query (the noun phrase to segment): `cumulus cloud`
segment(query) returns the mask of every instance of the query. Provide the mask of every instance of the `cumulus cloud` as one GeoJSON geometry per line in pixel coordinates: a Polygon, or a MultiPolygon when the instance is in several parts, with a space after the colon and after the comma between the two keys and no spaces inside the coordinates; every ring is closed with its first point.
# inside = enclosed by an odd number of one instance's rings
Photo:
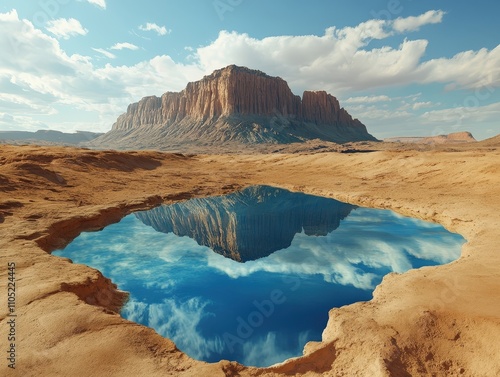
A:
{"type": "Polygon", "coordinates": [[[222,31],[212,44],[198,49],[195,56],[208,71],[233,63],[254,67],[274,75],[279,75],[287,79],[292,88],[301,91],[305,89],[324,89],[337,93],[342,93],[348,90],[366,89],[409,81],[407,77],[416,67],[427,46],[427,41],[421,40],[411,41],[405,40],[397,49],[389,47],[370,49],[364,49],[372,39],[384,39],[388,34],[384,29],[384,21],[372,21],[361,24],[354,28],[346,28],[338,30],[334,28],[328,29],[323,36],[271,37],[259,40],[244,34],[222,31]]]}
{"type": "Polygon", "coordinates": [[[49,20],[47,24],[46,29],[57,37],[59,38],[68,39],[73,36],[80,35],[86,35],[88,32],[88,30],[84,28],[79,21],[73,18],[66,19],[62,18],[54,20],[49,20]]]}
{"type": "Polygon", "coordinates": [[[422,63],[414,73],[421,83],[455,83],[458,87],[472,89],[490,89],[500,87],[500,45],[499,45],[491,50],[484,48],[477,51],[465,51],[457,54],[450,59],[446,58],[433,59],[422,63]]]}
{"type": "MultiPolygon", "coordinates": [[[[221,31],[217,39],[209,45],[198,48],[192,58],[208,71],[233,63],[254,67],[274,75],[279,75],[287,80],[293,89],[300,92],[305,89],[325,89],[336,94],[392,86],[436,82],[457,84],[457,88],[475,88],[488,84],[500,86],[500,80],[498,47],[491,51],[485,49],[460,53],[451,58],[438,59],[422,62],[429,42],[423,39],[412,40],[405,38],[398,47],[385,46],[376,48],[369,47],[371,41],[375,39],[381,40],[399,33],[394,27],[393,21],[371,20],[354,27],[328,28],[323,36],[282,36],[257,39],[243,33],[221,31]]],[[[426,21],[437,21],[438,17],[429,17],[418,18],[418,25],[424,25],[426,21]]],[[[437,11],[431,14],[442,17],[442,13],[437,11]]],[[[409,19],[399,19],[400,23],[409,19]]]]}
{"type": "Polygon", "coordinates": [[[165,26],[160,26],[155,23],[149,23],[149,22],[144,25],[139,25],[139,30],[146,31],[155,31],[159,36],[163,36],[168,34],[171,33],[171,30],[166,28],[165,26]]]}
{"type": "Polygon", "coordinates": [[[139,48],[139,47],[133,44],[126,42],[122,43],[117,43],[111,47],[111,49],[116,50],[121,50],[125,49],[134,50],[138,50],[139,48]]]}

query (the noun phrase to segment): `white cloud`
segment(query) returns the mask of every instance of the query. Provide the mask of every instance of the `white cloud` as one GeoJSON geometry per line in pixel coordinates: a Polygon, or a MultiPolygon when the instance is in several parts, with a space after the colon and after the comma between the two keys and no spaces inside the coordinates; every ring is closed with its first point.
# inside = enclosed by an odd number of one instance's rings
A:
{"type": "Polygon", "coordinates": [[[90,81],[95,81],[91,74],[92,70],[87,58],[77,55],[68,56],[61,48],[57,40],[45,34],[41,30],[35,29],[31,22],[24,20],[19,20],[17,12],[13,11],[6,14],[0,14],[0,49],[2,53],[0,60],[0,84],[2,93],[12,98],[10,110],[13,116],[36,116],[42,107],[44,113],[53,114],[55,105],[59,102],[65,102],[82,103],[82,95],[73,84],[77,81],[84,83],[83,77],[87,76],[90,81]],[[22,103],[31,108],[16,112],[16,104],[22,103]]]}
{"type": "Polygon", "coordinates": [[[106,9],[106,0],[85,0],[89,3],[97,6],[103,9],[106,9]]]}
{"type": "Polygon", "coordinates": [[[117,43],[111,47],[111,49],[116,50],[122,50],[124,49],[135,50],[139,49],[139,47],[133,44],[126,42],[122,43],[117,43]]]}
{"type": "Polygon", "coordinates": [[[457,129],[462,130],[468,125],[472,125],[476,122],[481,122],[492,124],[498,124],[498,119],[500,119],[500,102],[482,106],[476,101],[474,96],[470,95],[470,102],[466,101],[466,106],[463,105],[447,109],[429,111],[423,114],[421,118],[432,124],[447,126],[453,126],[457,129]]]}
{"type": "Polygon", "coordinates": [[[432,107],[437,105],[439,104],[434,104],[433,102],[427,101],[425,102],[417,102],[412,105],[412,109],[415,110],[417,110],[425,108],[432,107]]]}
{"type": "Polygon", "coordinates": [[[427,41],[405,41],[396,49],[389,47],[368,50],[364,49],[372,39],[383,39],[389,35],[384,21],[369,21],[352,28],[337,29],[333,28],[327,29],[323,36],[290,36],[270,37],[259,40],[244,34],[222,31],[214,42],[207,46],[198,48],[194,56],[208,72],[232,63],[256,68],[273,75],[278,75],[288,80],[291,87],[296,90],[313,89],[325,89],[337,94],[354,89],[366,89],[407,80],[407,75],[415,69],[427,45],[427,41]]]}
{"type": "Polygon", "coordinates": [[[419,16],[412,16],[404,18],[398,18],[393,21],[393,27],[395,31],[401,33],[418,30],[421,27],[428,24],[434,24],[441,23],[445,12],[438,10],[431,10],[419,16]]]}
{"type": "Polygon", "coordinates": [[[34,112],[38,111],[39,114],[50,115],[54,114],[55,110],[49,107],[45,106],[41,103],[35,98],[31,99],[21,95],[10,93],[0,93],[0,109],[4,108],[7,109],[17,108],[19,110],[25,109],[34,112]]]}
{"type": "Polygon", "coordinates": [[[415,76],[420,83],[455,83],[455,88],[480,89],[490,90],[500,87],[500,45],[491,50],[484,48],[477,51],[465,51],[457,54],[450,59],[446,58],[433,59],[422,63],[415,72],[415,76]]]}
{"type": "Polygon", "coordinates": [[[26,131],[36,131],[42,129],[48,129],[48,126],[42,122],[34,120],[30,117],[22,116],[13,116],[9,114],[4,113],[0,113],[0,130],[17,131],[21,130],[26,131]]]}
{"type": "Polygon", "coordinates": [[[48,21],[46,29],[57,37],[59,38],[68,39],[73,36],[80,35],[86,35],[88,32],[88,30],[84,28],[79,21],[73,18],[67,19],[62,18],[48,21]]]}
{"type": "Polygon", "coordinates": [[[367,96],[351,97],[342,102],[344,103],[351,104],[359,104],[359,103],[363,104],[368,103],[387,102],[391,101],[391,98],[386,95],[379,95],[375,96],[367,96]]]}
{"type": "MultiPolygon", "coordinates": [[[[256,68],[273,75],[278,75],[286,79],[292,88],[299,91],[306,89],[325,89],[337,95],[342,93],[388,86],[438,82],[447,83],[456,82],[459,88],[468,87],[476,87],[487,82],[500,87],[500,64],[499,47],[491,51],[484,49],[477,52],[471,51],[458,54],[452,58],[445,58],[422,62],[429,42],[425,40],[412,40],[406,39],[397,47],[384,46],[379,48],[368,48],[372,39],[383,39],[400,32],[394,28],[395,21],[371,20],[354,27],[326,29],[324,36],[282,36],[257,39],[243,33],[222,31],[216,40],[209,45],[197,49],[193,57],[207,72],[232,63],[256,68]]],[[[400,18],[396,24],[400,29],[405,25],[422,25],[440,20],[444,13],[440,11],[431,11],[415,18],[400,18]]]]}
{"type": "Polygon", "coordinates": [[[17,21],[19,20],[17,11],[14,9],[9,12],[4,13],[0,13],[0,21],[3,22],[10,22],[17,21]]]}
{"type": "Polygon", "coordinates": [[[100,48],[91,48],[95,51],[101,54],[110,59],[114,59],[117,57],[114,54],[104,49],[100,48]]]}
{"type": "Polygon", "coordinates": [[[149,23],[149,22],[144,25],[139,25],[139,29],[143,31],[155,31],[159,36],[163,36],[168,34],[172,32],[169,28],[168,31],[165,26],[160,26],[155,23],[149,23]]]}

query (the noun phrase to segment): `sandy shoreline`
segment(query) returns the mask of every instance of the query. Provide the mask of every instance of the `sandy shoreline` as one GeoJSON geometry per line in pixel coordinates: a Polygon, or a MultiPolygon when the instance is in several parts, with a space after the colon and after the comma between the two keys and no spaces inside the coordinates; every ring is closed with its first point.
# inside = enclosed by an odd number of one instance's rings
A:
{"type": "MultiPolygon", "coordinates": [[[[500,376],[500,212],[500,150],[495,148],[446,151],[384,151],[354,154],[341,153],[198,156],[186,156],[147,152],[120,153],[69,148],[0,146],[0,292],[7,292],[7,263],[16,262],[16,370],[10,370],[5,359],[0,362],[0,374],[26,376],[67,376],[78,375],[111,376],[254,376],[258,375],[405,376],[415,375],[500,376]],[[306,356],[270,368],[256,369],[225,361],[209,364],[193,360],[176,349],[172,342],[159,336],[152,330],[125,320],[114,312],[124,297],[110,281],[93,269],[50,256],[47,252],[64,245],[82,231],[100,229],[134,210],[150,208],[161,203],[228,192],[252,184],[264,184],[331,197],[362,206],[392,209],[402,214],[438,222],[468,239],[459,260],[444,266],[424,268],[387,276],[376,290],[372,301],[332,310],[321,342],[306,345],[306,356]]],[[[6,300],[2,299],[0,310],[0,344],[7,344],[8,321],[6,300]]]]}

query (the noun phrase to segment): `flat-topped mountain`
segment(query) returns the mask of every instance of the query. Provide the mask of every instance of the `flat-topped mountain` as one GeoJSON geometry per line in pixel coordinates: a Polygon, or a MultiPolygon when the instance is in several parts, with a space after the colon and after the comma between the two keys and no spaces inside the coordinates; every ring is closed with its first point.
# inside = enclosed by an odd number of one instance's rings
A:
{"type": "Polygon", "coordinates": [[[128,148],[152,148],[169,149],[186,145],[220,145],[230,143],[248,144],[269,143],[282,144],[317,139],[342,143],[352,141],[376,140],[359,120],[352,118],[345,109],[341,108],[337,99],[324,91],[305,91],[302,97],[293,94],[285,80],[278,77],[272,77],[259,71],[233,65],[218,70],[198,81],[189,83],[182,92],[167,92],[160,97],[150,96],[128,106],[127,112],[121,115],[108,133],[92,141],[89,145],[99,147],[128,148]]]}

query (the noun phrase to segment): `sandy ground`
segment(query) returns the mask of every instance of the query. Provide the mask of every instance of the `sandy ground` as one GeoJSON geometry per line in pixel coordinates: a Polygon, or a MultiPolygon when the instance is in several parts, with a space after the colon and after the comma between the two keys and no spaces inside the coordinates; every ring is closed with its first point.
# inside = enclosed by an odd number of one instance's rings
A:
{"type": "Polygon", "coordinates": [[[255,155],[187,156],[145,152],[120,153],[56,147],[0,146],[0,342],[1,348],[0,375],[7,376],[406,376],[499,376],[500,369],[500,148],[490,145],[486,148],[419,151],[415,150],[385,150],[369,153],[316,153],[255,155]],[[134,210],[150,208],[161,203],[229,192],[251,184],[267,184],[331,197],[359,205],[392,209],[400,213],[441,223],[450,230],[462,234],[467,240],[459,260],[450,264],[388,275],[375,291],[373,300],[331,310],[322,342],[307,344],[304,356],[264,369],[249,368],[226,361],[210,364],[193,360],[176,349],[175,345],[152,330],[123,319],[116,313],[125,295],[96,270],[50,255],[50,251],[65,245],[82,231],[100,229],[134,210]],[[15,338],[15,371],[8,367],[10,320],[7,301],[8,265],[11,261],[16,264],[15,338]]]}

